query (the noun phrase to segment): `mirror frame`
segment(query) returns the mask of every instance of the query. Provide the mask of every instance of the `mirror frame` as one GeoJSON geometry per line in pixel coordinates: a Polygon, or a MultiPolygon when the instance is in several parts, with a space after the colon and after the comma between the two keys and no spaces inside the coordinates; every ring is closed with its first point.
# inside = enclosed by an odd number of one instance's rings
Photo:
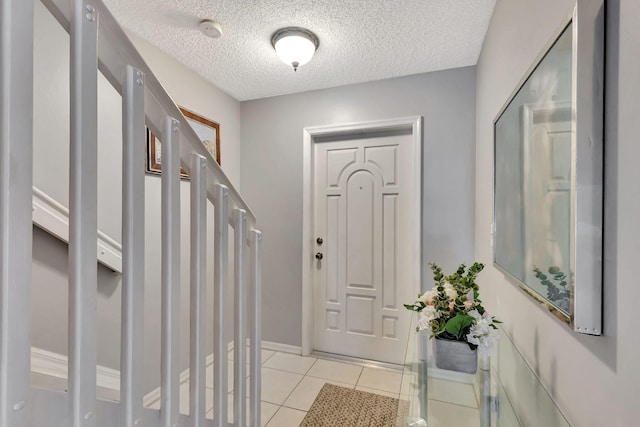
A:
{"type": "MultiPolygon", "coordinates": [[[[493,121],[494,141],[493,245],[493,265],[515,283],[526,293],[571,327],[575,332],[592,335],[602,335],[602,279],[603,182],[604,160],[603,143],[604,121],[604,0],[577,0],[572,13],[557,30],[516,87],[493,121]],[[570,263],[570,299],[569,314],[562,311],[500,265],[496,258],[496,243],[502,234],[514,231],[502,230],[496,222],[496,124],[520,90],[564,31],[570,25],[572,25],[572,87],[571,112],[573,116],[571,144],[570,263]]],[[[523,240],[523,258],[528,241],[523,240]]],[[[524,172],[524,165],[520,168],[524,172]]]]}

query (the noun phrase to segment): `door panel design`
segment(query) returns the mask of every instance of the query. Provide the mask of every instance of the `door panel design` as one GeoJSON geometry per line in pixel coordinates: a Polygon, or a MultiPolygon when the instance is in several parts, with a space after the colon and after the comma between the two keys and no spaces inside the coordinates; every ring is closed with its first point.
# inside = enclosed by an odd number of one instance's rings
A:
{"type": "Polygon", "coordinates": [[[346,203],[347,207],[347,251],[346,255],[349,262],[347,266],[347,285],[366,288],[374,288],[374,239],[375,235],[374,222],[375,203],[374,196],[374,184],[372,174],[362,170],[354,173],[348,178],[346,203]]]}
{"type": "Polygon", "coordinates": [[[339,241],[339,196],[329,196],[327,199],[327,248],[325,252],[327,281],[327,301],[337,303],[339,303],[338,289],[340,284],[338,256],[338,251],[335,243],[339,241]]]}
{"type": "Polygon", "coordinates": [[[341,175],[348,165],[355,163],[357,150],[352,148],[342,149],[332,150],[327,152],[327,179],[328,187],[337,187],[341,177],[341,175]]]}
{"type": "Polygon", "coordinates": [[[347,305],[346,309],[347,315],[347,332],[352,333],[372,335],[374,334],[375,325],[374,314],[375,310],[374,309],[375,298],[353,295],[347,295],[347,305]]]}
{"type": "Polygon", "coordinates": [[[383,322],[382,327],[383,329],[382,333],[385,338],[397,338],[397,332],[396,328],[397,324],[397,317],[391,317],[383,316],[383,322]]]}
{"type": "Polygon", "coordinates": [[[383,195],[383,240],[382,245],[383,249],[382,278],[383,307],[388,308],[396,308],[397,303],[396,299],[397,293],[396,273],[397,259],[396,255],[397,239],[397,203],[398,199],[397,195],[383,195]]]}
{"type": "Polygon", "coordinates": [[[325,256],[320,260],[315,260],[315,317],[314,346],[316,350],[393,363],[403,363],[411,314],[401,306],[401,302],[414,300],[411,267],[414,218],[412,208],[412,135],[374,134],[330,142],[315,142],[314,147],[314,238],[323,237],[323,243],[315,248],[325,256]]]}
{"type": "Polygon", "coordinates": [[[398,168],[397,146],[383,146],[379,147],[365,147],[365,161],[372,163],[379,167],[385,180],[383,185],[395,185],[397,181],[397,177],[396,172],[398,168]]]}
{"type": "Polygon", "coordinates": [[[339,315],[340,315],[339,311],[333,310],[327,310],[327,318],[326,322],[328,331],[329,330],[338,331],[340,330],[339,323],[339,315]]]}

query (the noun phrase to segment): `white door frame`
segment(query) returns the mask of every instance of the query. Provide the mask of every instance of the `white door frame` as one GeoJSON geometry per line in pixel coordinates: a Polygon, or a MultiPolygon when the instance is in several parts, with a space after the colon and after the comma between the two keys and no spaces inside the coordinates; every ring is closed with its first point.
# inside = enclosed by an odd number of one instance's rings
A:
{"type": "Polygon", "coordinates": [[[313,146],[316,138],[325,137],[332,137],[357,133],[370,133],[402,129],[411,130],[413,145],[413,174],[414,193],[412,197],[412,204],[414,223],[412,227],[417,232],[413,234],[412,278],[411,283],[416,295],[420,291],[422,218],[422,116],[413,116],[403,118],[314,127],[307,127],[303,129],[303,235],[302,249],[303,253],[302,278],[302,355],[308,355],[313,351],[314,341],[314,292],[313,288],[314,280],[312,263],[313,259],[313,199],[314,153],[313,146]]]}

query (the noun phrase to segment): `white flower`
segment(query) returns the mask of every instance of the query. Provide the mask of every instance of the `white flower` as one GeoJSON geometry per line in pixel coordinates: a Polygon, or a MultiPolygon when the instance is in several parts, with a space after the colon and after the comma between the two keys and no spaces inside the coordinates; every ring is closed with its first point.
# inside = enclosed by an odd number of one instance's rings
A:
{"type": "Polygon", "coordinates": [[[423,312],[420,312],[420,316],[417,325],[418,330],[422,331],[425,330],[429,329],[430,327],[428,318],[423,316],[422,313],[423,312]]]}
{"type": "Polygon", "coordinates": [[[472,317],[476,320],[476,322],[480,321],[482,319],[482,315],[478,312],[479,311],[475,309],[470,311],[467,314],[472,317]]]}
{"type": "Polygon", "coordinates": [[[496,330],[491,326],[493,322],[486,312],[482,315],[475,309],[468,312],[469,315],[476,319],[475,323],[471,326],[469,335],[467,333],[467,341],[470,343],[478,346],[478,353],[481,355],[488,355],[492,353],[494,344],[498,340],[499,336],[496,330]]]}
{"type": "Polygon", "coordinates": [[[426,317],[430,320],[434,320],[439,318],[439,313],[437,309],[433,306],[427,306],[419,313],[422,315],[426,317]]]}
{"type": "Polygon", "coordinates": [[[457,292],[451,284],[448,283],[444,285],[444,291],[450,301],[454,301],[458,296],[457,292]]]}
{"type": "Polygon", "coordinates": [[[426,306],[423,310],[419,312],[418,329],[423,330],[430,329],[429,322],[438,318],[439,318],[439,314],[437,310],[434,306],[426,306]]]}
{"type": "Polygon", "coordinates": [[[436,295],[436,291],[432,290],[430,290],[421,295],[420,299],[419,297],[419,301],[420,301],[426,305],[433,305],[433,299],[436,295]]]}

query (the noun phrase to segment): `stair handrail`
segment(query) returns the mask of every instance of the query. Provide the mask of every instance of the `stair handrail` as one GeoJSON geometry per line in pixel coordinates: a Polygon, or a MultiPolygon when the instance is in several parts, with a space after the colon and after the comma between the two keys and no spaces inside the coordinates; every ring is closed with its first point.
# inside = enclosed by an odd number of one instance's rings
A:
{"type": "MultiPolygon", "coordinates": [[[[200,139],[188,123],[180,110],[149,67],[115,18],[101,0],[92,0],[92,5],[95,9],[100,21],[98,28],[98,48],[99,69],[118,93],[122,92],[127,64],[145,73],[145,103],[146,125],[155,135],[160,135],[163,128],[163,120],[167,115],[180,121],[179,133],[181,134],[180,152],[181,166],[189,174],[191,165],[191,156],[193,152],[205,158],[209,176],[207,188],[207,195],[210,200],[214,200],[216,183],[226,186],[232,205],[247,212],[247,219],[250,228],[256,225],[256,217],[242,197],[218,164],[202,144],[200,139]]],[[[71,14],[68,0],[40,0],[65,30],[69,33],[71,14]]]]}

